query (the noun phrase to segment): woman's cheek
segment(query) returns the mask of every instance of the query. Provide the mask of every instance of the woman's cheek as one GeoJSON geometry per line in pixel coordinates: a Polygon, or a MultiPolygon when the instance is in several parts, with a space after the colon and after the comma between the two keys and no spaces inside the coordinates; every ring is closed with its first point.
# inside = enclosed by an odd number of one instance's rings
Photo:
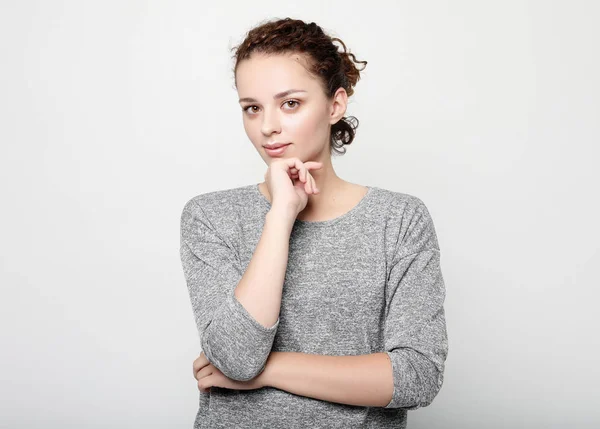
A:
{"type": "Polygon", "coordinates": [[[286,129],[283,130],[286,136],[293,142],[298,142],[310,140],[310,137],[314,135],[315,129],[315,121],[309,115],[303,114],[297,114],[289,117],[286,123],[286,129]]]}
{"type": "Polygon", "coordinates": [[[244,129],[246,134],[249,138],[254,146],[259,150],[262,146],[261,133],[258,125],[254,125],[249,121],[244,121],[244,129]]]}

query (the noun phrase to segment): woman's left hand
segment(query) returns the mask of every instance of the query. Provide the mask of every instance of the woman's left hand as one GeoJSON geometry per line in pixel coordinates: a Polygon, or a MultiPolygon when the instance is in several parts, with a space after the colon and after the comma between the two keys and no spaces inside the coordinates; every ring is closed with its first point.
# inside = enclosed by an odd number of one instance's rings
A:
{"type": "Polygon", "coordinates": [[[265,387],[264,378],[260,376],[264,373],[264,371],[256,377],[247,381],[243,381],[233,380],[224,375],[222,372],[209,362],[203,352],[193,363],[193,373],[195,378],[196,378],[199,390],[205,393],[209,392],[212,386],[230,389],[241,390],[250,390],[265,387]]]}

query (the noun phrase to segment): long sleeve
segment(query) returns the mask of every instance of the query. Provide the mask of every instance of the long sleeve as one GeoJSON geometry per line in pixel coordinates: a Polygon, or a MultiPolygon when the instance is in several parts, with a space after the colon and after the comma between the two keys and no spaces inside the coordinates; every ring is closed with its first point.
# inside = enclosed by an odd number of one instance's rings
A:
{"type": "Polygon", "coordinates": [[[410,220],[406,227],[402,227],[389,274],[386,289],[386,316],[384,329],[385,351],[391,360],[393,370],[394,388],[392,399],[384,408],[403,408],[409,410],[415,409],[429,405],[442,387],[445,362],[448,352],[448,342],[443,304],[445,299],[445,287],[440,265],[440,250],[433,222],[428,210],[421,200],[416,197],[408,211],[410,220]]]}
{"type": "Polygon", "coordinates": [[[206,212],[194,198],[185,204],[181,217],[180,256],[197,327],[200,337],[201,348],[208,360],[226,376],[234,380],[245,381],[254,378],[264,370],[279,323],[279,318],[272,327],[265,327],[252,317],[234,295],[234,291],[243,274],[238,254],[231,244],[217,230],[206,212]]]}

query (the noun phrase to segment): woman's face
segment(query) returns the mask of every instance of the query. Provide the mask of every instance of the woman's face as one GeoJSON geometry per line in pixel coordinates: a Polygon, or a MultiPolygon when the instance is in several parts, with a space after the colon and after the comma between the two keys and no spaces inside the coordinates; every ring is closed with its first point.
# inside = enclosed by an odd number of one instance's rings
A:
{"type": "Polygon", "coordinates": [[[237,88],[241,106],[245,131],[254,146],[267,165],[274,159],[281,157],[297,157],[303,162],[320,160],[329,155],[329,138],[330,126],[339,120],[345,111],[340,113],[340,108],[328,101],[318,81],[308,73],[302,64],[306,64],[300,54],[270,55],[253,54],[250,58],[239,62],[236,74],[237,88]],[[272,143],[290,143],[281,154],[269,154],[264,146],[272,143]]]}

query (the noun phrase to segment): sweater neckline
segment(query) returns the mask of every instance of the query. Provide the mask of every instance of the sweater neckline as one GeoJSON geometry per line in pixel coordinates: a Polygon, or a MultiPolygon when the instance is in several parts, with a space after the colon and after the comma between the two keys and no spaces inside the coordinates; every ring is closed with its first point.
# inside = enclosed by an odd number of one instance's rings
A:
{"type": "MultiPolygon", "coordinates": [[[[295,221],[295,225],[299,225],[306,228],[317,227],[325,227],[333,225],[345,219],[350,219],[358,214],[366,207],[366,203],[371,197],[374,192],[374,187],[366,185],[364,185],[368,190],[358,203],[348,211],[337,217],[322,221],[311,221],[296,219],[295,221]]],[[[253,193],[257,195],[263,206],[270,210],[271,204],[267,198],[261,193],[259,187],[260,183],[249,185],[253,193]]]]}

